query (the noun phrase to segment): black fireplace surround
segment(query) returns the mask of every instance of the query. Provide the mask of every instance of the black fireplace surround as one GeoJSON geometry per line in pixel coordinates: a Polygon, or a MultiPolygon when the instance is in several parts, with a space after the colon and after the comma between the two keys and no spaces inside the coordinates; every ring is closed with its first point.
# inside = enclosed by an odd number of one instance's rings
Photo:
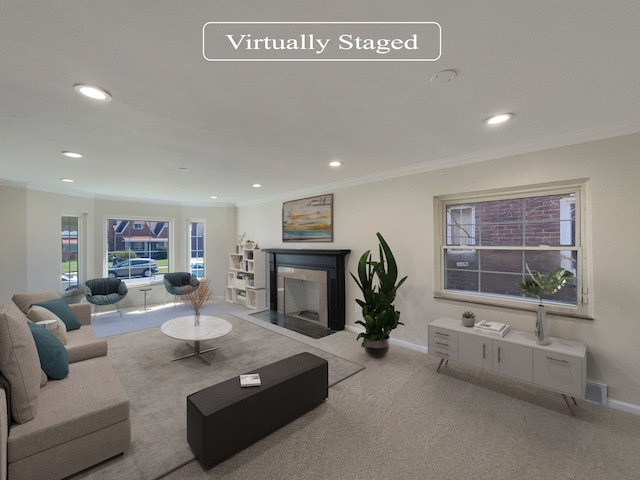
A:
{"type": "Polygon", "coordinates": [[[345,257],[351,250],[299,249],[266,248],[261,250],[269,255],[269,288],[270,310],[277,311],[277,278],[279,266],[327,271],[327,299],[328,327],[333,330],[343,330],[345,326],[345,257]]]}

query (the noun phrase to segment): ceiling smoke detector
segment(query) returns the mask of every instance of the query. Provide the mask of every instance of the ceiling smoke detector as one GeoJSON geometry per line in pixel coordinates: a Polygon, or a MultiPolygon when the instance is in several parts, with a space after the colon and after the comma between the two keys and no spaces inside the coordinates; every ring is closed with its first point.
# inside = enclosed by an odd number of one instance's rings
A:
{"type": "Polygon", "coordinates": [[[457,77],[457,72],[454,70],[443,70],[433,75],[430,80],[432,84],[445,84],[450,82],[457,77]]]}

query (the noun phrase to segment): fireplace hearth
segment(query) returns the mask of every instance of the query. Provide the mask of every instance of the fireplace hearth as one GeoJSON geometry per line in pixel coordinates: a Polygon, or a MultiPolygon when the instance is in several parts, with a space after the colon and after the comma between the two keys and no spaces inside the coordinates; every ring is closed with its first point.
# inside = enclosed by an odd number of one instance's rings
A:
{"type": "Polygon", "coordinates": [[[284,249],[268,248],[262,250],[269,255],[269,307],[271,311],[285,313],[285,279],[289,278],[307,281],[318,282],[318,300],[317,311],[320,325],[324,326],[332,330],[343,330],[345,325],[345,257],[351,250],[297,249],[284,249]]]}

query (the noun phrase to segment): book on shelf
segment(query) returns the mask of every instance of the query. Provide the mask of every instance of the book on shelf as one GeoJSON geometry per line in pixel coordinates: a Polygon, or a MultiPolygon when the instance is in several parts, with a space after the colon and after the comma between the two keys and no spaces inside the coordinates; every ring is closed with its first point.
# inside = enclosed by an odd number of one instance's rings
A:
{"type": "Polygon", "coordinates": [[[241,387],[247,387],[260,386],[261,384],[260,375],[258,374],[246,374],[244,375],[240,375],[240,383],[241,387]]]}
{"type": "Polygon", "coordinates": [[[484,320],[475,324],[474,329],[476,331],[489,334],[496,336],[503,337],[510,331],[510,325],[499,322],[489,322],[484,320]]]}

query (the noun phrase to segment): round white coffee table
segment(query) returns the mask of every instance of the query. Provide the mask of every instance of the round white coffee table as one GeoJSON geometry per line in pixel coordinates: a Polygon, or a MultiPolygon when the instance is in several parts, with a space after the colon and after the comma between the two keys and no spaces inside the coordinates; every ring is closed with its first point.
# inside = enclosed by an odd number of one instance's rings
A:
{"type": "Polygon", "coordinates": [[[169,337],[180,340],[184,340],[194,347],[194,352],[174,359],[172,361],[178,360],[194,356],[198,356],[208,364],[210,365],[210,361],[201,354],[220,348],[214,347],[205,350],[201,350],[200,345],[201,341],[209,340],[221,337],[229,333],[232,329],[232,325],[228,321],[218,317],[212,316],[201,316],[199,325],[194,325],[194,316],[192,315],[172,319],[162,324],[161,329],[162,333],[169,337]]]}

